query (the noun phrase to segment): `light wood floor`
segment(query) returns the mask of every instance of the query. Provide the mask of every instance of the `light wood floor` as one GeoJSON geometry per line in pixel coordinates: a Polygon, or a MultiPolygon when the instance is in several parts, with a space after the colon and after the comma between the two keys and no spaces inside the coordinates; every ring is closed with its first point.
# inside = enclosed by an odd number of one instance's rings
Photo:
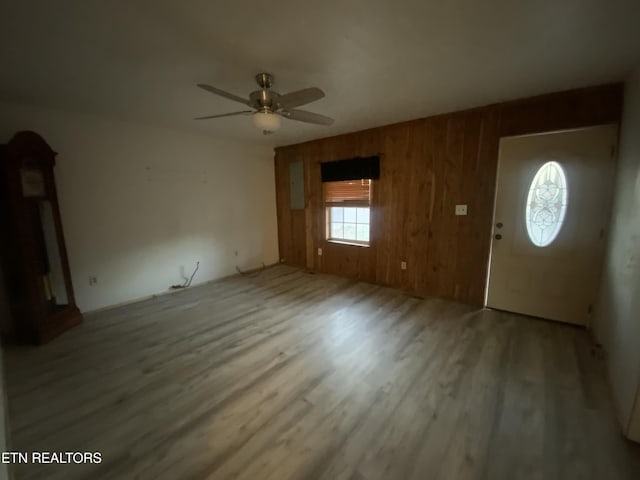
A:
{"type": "Polygon", "coordinates": [[[13,451],[100,451],[104,462],[98,465],[14,465],[16,479],[203,479],[444,479],[640,479],[640,448],[623,440],[616,425],[600,359],[593,352],[586,332],[577,328],[431,299],[421,300],[388,288],[277,266],[252,277],[238,277],[89,316],[84,325],[39,348],[7,348],[6,357],[13,451]]]}

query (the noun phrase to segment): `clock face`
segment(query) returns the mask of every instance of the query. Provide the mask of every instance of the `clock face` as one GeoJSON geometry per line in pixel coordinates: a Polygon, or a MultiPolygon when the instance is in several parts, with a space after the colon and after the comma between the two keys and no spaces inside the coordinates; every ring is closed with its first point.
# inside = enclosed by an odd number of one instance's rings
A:
{"type": "Polygon", "coordinates": [[[25,197],[40,197],[46,195],[44,177],[42,170],[31,168],[21,168],[21,180],[23,195],[25,197]]]}

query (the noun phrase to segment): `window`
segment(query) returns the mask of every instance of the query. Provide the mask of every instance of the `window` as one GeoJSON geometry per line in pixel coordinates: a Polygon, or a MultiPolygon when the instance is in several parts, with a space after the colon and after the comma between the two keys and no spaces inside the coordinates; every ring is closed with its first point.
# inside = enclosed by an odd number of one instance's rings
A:
{"type": "Polygon", "coordinates": [[[525,211],[525,217],[527,232],[532,243],[539,247],[546,247],[554,241],[560,231],[565,218],[568,202],[568,192],[566,176],[560,164],[554,161],[549,161],[540,167],[533,179],[530,186],[525,211]]]}
{"type": "Polygon", "coordinates": [[[324,192],[327,222],[327,240],[335,241],[359,245],[368,245],[370,240],[370,203],[371,179],[354,180],[331,182],[324,182],[324,192]]]}

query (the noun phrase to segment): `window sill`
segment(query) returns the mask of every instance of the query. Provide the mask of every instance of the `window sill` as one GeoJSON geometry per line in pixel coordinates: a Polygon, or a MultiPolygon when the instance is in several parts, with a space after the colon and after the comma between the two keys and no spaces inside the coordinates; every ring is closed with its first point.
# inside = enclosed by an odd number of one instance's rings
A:
{"type": "Polygon", "coordinates": [[[359,243],[351,242],[343,240],[327,239],[327,242],[335,244],[351,246],[369,248],[370,244],[359,243]]]}

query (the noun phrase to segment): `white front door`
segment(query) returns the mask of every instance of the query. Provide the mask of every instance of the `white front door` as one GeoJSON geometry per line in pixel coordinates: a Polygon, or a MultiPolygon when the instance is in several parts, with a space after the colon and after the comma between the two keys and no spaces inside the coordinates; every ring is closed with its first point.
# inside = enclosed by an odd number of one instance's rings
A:
{"type": "Polygon", "coordinates": [[[615,165],[614,151],[617,140],[617,128],[611,125],[568,131],[502,138],[500,142],[495,211],[487,296],[488,307],[581,325],[587,324],[598,285],[603,253],[605,231],[608,221],[615,165]]]}

